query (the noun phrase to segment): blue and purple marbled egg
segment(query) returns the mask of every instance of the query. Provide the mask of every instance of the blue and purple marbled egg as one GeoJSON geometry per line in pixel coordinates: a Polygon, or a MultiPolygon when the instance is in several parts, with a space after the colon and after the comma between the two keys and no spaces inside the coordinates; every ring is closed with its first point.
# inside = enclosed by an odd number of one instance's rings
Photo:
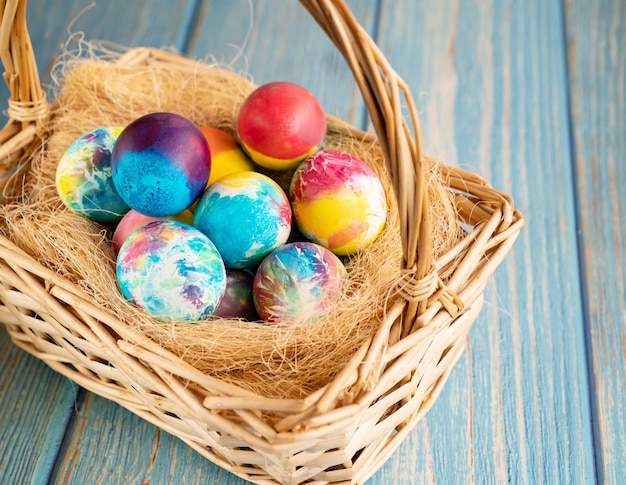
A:
{"type": "Polygon", "coordinates": [[[254,304],[252,293],[252,286],[254,275],[246,270],[226,269],[227,281],[226,290],[221,301],[213,315],[226,318],[238,318],[250,321],[258,320],[258,316],[254,304]]]}
{"type": "Polygon", "coordinates": [[[119,195],[114,185],[111,172],[111,153],[118,137],[122,131],[122,127],[101,127],[84,134],[73,142],[67,149],[61,158],[57,167],[55,180],[58,193],[65,206],[74,212],[95,221],[102,222],[112,222],[119,221],[130,208],[119,195]]]}
{"type": "Polygon", "coordinates": [[[172,113],[161,112],[148,114],[136,119],[123,130],[114,147],[111,159],[112,175],[115,186],[122,199],[133,209],[143,214],[154,217],[172,216],[190,207],[202,193],[209,178],[211,163],[210,151],[206,139],[198,127],[185,117],[172,113]]]}
{"type": "Polygon", "coordinates": [[[331,309],[342,296],[347,279],[347,272],[341,260],[328,249],[310,242],[296,242],[287,244],[277,249],[265,258],[257,270],[253,284],[253,299],[259,316],[267,323],[287,324],[295,322],[308,322],[321,317],[331,309]]]}
{"type": "Polygon", "coordinates": [[[194,225],[209,237],[216,246],[228,268],[239,269],[255,267],[264,257],[287,241],[291,230],[292,220],[291,208],[285,193],[275,181],[260,173],[247,171],[227,175],[210,185],[199,200],[194,216],[194,225]]]}
{"type": "Polygon", "coordinates": [[[178,221],[163,220],[149,223],[138,228],[128,236],[119,251],[116,268],[118,283],[124,297],[135,305],[163,321],[174,320],[200,320],[211,314],[218,306],[226,288],[226,275],[225,268],[217,250],[211,241],[202,233],[192,226],[178,221]]]}

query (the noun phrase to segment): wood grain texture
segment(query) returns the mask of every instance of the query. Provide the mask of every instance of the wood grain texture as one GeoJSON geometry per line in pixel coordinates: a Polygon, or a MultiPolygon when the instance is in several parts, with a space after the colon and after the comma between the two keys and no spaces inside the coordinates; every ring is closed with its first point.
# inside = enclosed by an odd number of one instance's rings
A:
{"type": "MultiPolygon", "coordinates": [[[[241,71],[259,84],[278,80],[296,82],[310,90],[318,99],[327,112],[355,125],[360,125],[365,108],[349,68],[337,50],[312,18],[298,2],[279,0],[263,0],[251,2],[247,0],[234,0],[229,2],[212,1],[204,3],[199,12],[198,23],[190,39],[189,54],[197,58],[203,58],[210,54],[217,62],[231,66],[237,72],[241,71]]],[[[372,0],[362,1],[347,1],[355,16],[366,30],[372,34],[378,3],[372,0]]]]}
{"type": "Polygon", "coordinates": [[[573,0],[566,2],[566,17],[569,66],[573,146],[575,157],[580,226],[581,258],[584,262],[586,282],[586,312],[590,375],[592,379],[592,400],[598,464],[598,482],[619,483],[626,474],[626,418],[624,412],[626,408],[626,215],[626,52],[626,4],[618,0],[605,0],[594,2],[573,0]]]}
{"type": "Polygon", "coordinates": [[[585,338],[577,248],[575,205],[568,132],[567,87],[561,4],[556,1],[543,2],[453,1],[436,2],[386,1],[381,9],[379,45],[411,87],[422,115],[425,149],[448,162],[478,172],[499,188],[511,194],[528,222],[508,259],[498,270],[486,297],[486,307],[472,328],[469,345],[437,403],[417,429],[422,438],[419,448],[407,444],[392,460],[398,469],[405,468],[403,482],[408,484],[416,473],[420,483],[592,483],[595,479],[586,375],[585,338]]]}
{"type": "MultiPolygon", "coordinates": [[[[105,41],[123,46],[145,45],[159,47],[171,47],[179,50],[184,48],[187,42],[187,35],[193,22],[198,0],[142,0],[129,2],[111,1],[63,0],[54,4],[54,8],[50,8],[50,3],[40,0],[29,0],[28,5],[27,16],[29,32],[36,56],[37,64],[44,87],[49,86],[50,80],[49,73],[56,62],[56,58],[66,44],[71,49],[77,49],[76,42],[68,42],[69,38],[105,41]]],[[[5,83],[0,83],[0,99],[3,105],[10,95],[5,83]]],[[[0,123],[4,124],[7,120],[3,107],[0,123]]],[[[51,100],[54,95],[51,89],[46,89],[51,100]]]]}
{"type": "MultiPolygon", "coordinates": [[[[424,0],[354,0],[349,2],[362,24],[372,32],[387,57],[411,87],[421,114],[426,151],[447,162],[478,172],[513,197],[528,221],[512,253],[498,270],[487,292],[485,307],[473,327],[465,350],[434,407],[369,483],[373,485],[429,483],[618,483],[625,474],[626,342],[625,232],[626,220],[625,120],[626,8],[622,0],[521,2],[482,0],[428,2],[424,0]]],[[[200,59],[212,54],[219,60],[251,74],[257,83],[283,78],[303,84],[317,95],[328,112],[365,127],[364,107],[347,67],[328,40],[297,3],[283,0],[100,1],[81,14],[88,0],[59,1],[52,10],[45,0],[29,0],[29,25],[41,71],[48,70],[71,25],[72,32],[84,31],[86,39],[107,39],[126,46],[172,46],[200,59]]],[[[76,395],[76,387],[9,344],[5,330],[0,328],[0,483],[72,484],[165,483],[242,485],[246,482],[214,466],[179,441],[114,404],[84,391],[76,395]]]]}
{"type": "Polygon", "coordinates": [[[65,433],[65,429],[72,413],[78,386],[53,371],[42,362],[28,355],[12,344],[4,327],[0,324],[0,484],[30,484],[34,485],[46,482],[56,459],[57,451],[65,433]]]}
{"type": "Polygon", "coordinates": [[[178,439],[139,418],[113,402],[86,392],[77,411],[69,425],[66,438],[49,484],[77,485],[108,484],[140,485],[145,484],[178,484],[201,485],[209,483],[233,485],[245,482],[215,466],[178,439]]]}

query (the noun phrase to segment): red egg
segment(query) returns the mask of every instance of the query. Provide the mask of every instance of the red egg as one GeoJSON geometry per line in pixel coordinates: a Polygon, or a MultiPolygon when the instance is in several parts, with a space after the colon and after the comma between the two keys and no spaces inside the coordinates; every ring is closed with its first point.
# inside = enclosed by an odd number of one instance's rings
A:
{"type": "Polygon", "coordinates": [[[240,143],[253,161],[266,168],[276,170],[287,170],[295,167],[303,160],[319,150],[324,139],[327,128],[325,114],[321,105],[312,93],[298,84],[287,82],[272,82],[259,87],[246,98],[239,112],[237,128],[240,143]]]}

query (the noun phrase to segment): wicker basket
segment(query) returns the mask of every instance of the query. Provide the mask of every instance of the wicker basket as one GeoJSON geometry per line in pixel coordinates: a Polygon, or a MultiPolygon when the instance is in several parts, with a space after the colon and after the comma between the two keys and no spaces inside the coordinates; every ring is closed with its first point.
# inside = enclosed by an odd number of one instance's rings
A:
{"type": "MultiPolygon", "coordinates": [[[[460,220],[469,229],[460,243],[434,261],[430,235],[422,155],[418,120],[410,92],[341,0],[301,0],[304,5],[345,57],[361,90],[382,149],[398,203],[404,259],[398,287],[403,298],[390,307],[376,334],[360,348],[333,382],[303,399],[269,399],[200,373],[86,298],[79,288],[38,263],[0,234],[0,318],[15,344],[90,391],[114,401],[184,441],[214,463],[247,480],[258,484],[337,483],[363,483],[378,469],[432,405],[462,351],[469,330],[482,305],[485,283],[510,249],[523,224],[523,217],[514,209],[510,197],[493,189],[476,174],[443,165],[444,176],[455,197],[460,220]],[[270,424],[262,418],[264,410],[282,417],[270,424]],[[408,106],[408,119],[403,118],[401,106],[408,106]]],[[[29,170],[29,156],[41,143],[40,128],[47,118],[48,104],[40,86],[26,26],[26,0],[6,0],[0,4],[3,9],[0,40],[6,80],[10,88],[9,113],[12,121],[0,132],[0,163],[6,168],[0,182],[4,195],[21,188],[22,175],[29,170]]],[[[134,49],[116,62],[135,67],[148,62],[190,63],[196,62],[154,49],[134,49]]],[[[364,137],[373,136],[337,123],[347,136],[364,137]]]]}

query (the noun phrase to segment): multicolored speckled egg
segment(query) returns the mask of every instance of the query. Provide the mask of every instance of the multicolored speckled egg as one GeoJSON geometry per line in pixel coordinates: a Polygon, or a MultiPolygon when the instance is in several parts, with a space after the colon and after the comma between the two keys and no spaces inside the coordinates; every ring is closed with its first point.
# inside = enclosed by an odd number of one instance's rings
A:
{"type": "Polygon", "coordinates": [[[254,305],[252,293],[252,286],[254,275],[246,270],[226,269],[227,281],[226,290],[221,301],[213,315],[226,318],[238,318],[250,321],[258,320],[258,316],[254,305]]]}
{"type": "Polygon", "coordinates": [[[186,210],[177,215],[160,218],[147,216],[132,209],[128,212],[127,212],[117,225],[112,238],[112,246],[116,255],[128,236],[137,228],[150,222],[153,222],[159,220],[177,220],[192,225],[193,223],[193,214],[190,210],[186,210]]]}
{"type": "Polygon", "coordinates": [[[250,268],[255,266],[269,253],[286,242],[289,236],[292,222],[292,214],[287,196],[277,183],[265,175],[255,172],[246,171],[228,175],[211,184],[199,200],[194,216],[194,225],[211,239],[221,254],[226,267],[236,269],[250,268]]]}
{"type": "Polygon", "coordinates": [[[286,170],[294,168],[304,159],[319,150],[326,134],[327,125],[324,111],[320,103],[310,91],[295,83],[278,81],[265,84],[254,90],[246,99],[240,109],[237,122],[238,137],[243,148],[253,161],[266,168],[274,170],[286,170]]]}
{"type": "Polygon", "coordinates": [[[190,207],[203,191],[209,178],[211,163],[210,151],[206,139],[197,126],[185,117],[172,113],[161,112],[148,114],[136,119],[123,130],[114,147],[111,160],[113,182],[123,200],[132,208],[143,214],[154,217],[161,217],[175,215],[190,207]]]}
{"type": "Polygon", "coordinates": [[[341,298],[347,279],[347,271],[338,257],[324,247],[308,242],[297,242],[287,244],[277,249],[264,259],[256,273],[253,285],[254,302],[259,316],[267,323],[287,323],[312,321],[324,315],[341,298]]]}
{"type": "Polygon", "coordinates": [[[124,297],[135,305],[163,321],[174,320],[199,320],[209,316],[217,307],[226,289],[226,272],[218,251],[210,240],[194,227],[181,222],[168,220],[152,222],[140,227],[130,234],[119,251],[116,268],[118,283],[124,297]]]}
{"type": "Polygon", "coordinates": [[[58,194],[65,205],[74,212],[95,221],[102,222],[110,222],[119,221],[130,208],[119,195],[114,185],[111,174],[111,153],[118,137],[122,131],[122,127],[101,127],[84,134],[73,142],[64,153],[59,162],[56,173],[56,185],[58,194]]]}
{"type": "Polygon", "coordinates": [[[387,203],[384,189],[380,180],[372,169],[362,161],[349,153],[333,150],[324,150],[308,158],[295,171],[290,188],[290,199],[298,228],[306,238],[327,248],[339,255],[348,255],[367,247],[379,236],[385,224],[387,213],[387,203]]]}

